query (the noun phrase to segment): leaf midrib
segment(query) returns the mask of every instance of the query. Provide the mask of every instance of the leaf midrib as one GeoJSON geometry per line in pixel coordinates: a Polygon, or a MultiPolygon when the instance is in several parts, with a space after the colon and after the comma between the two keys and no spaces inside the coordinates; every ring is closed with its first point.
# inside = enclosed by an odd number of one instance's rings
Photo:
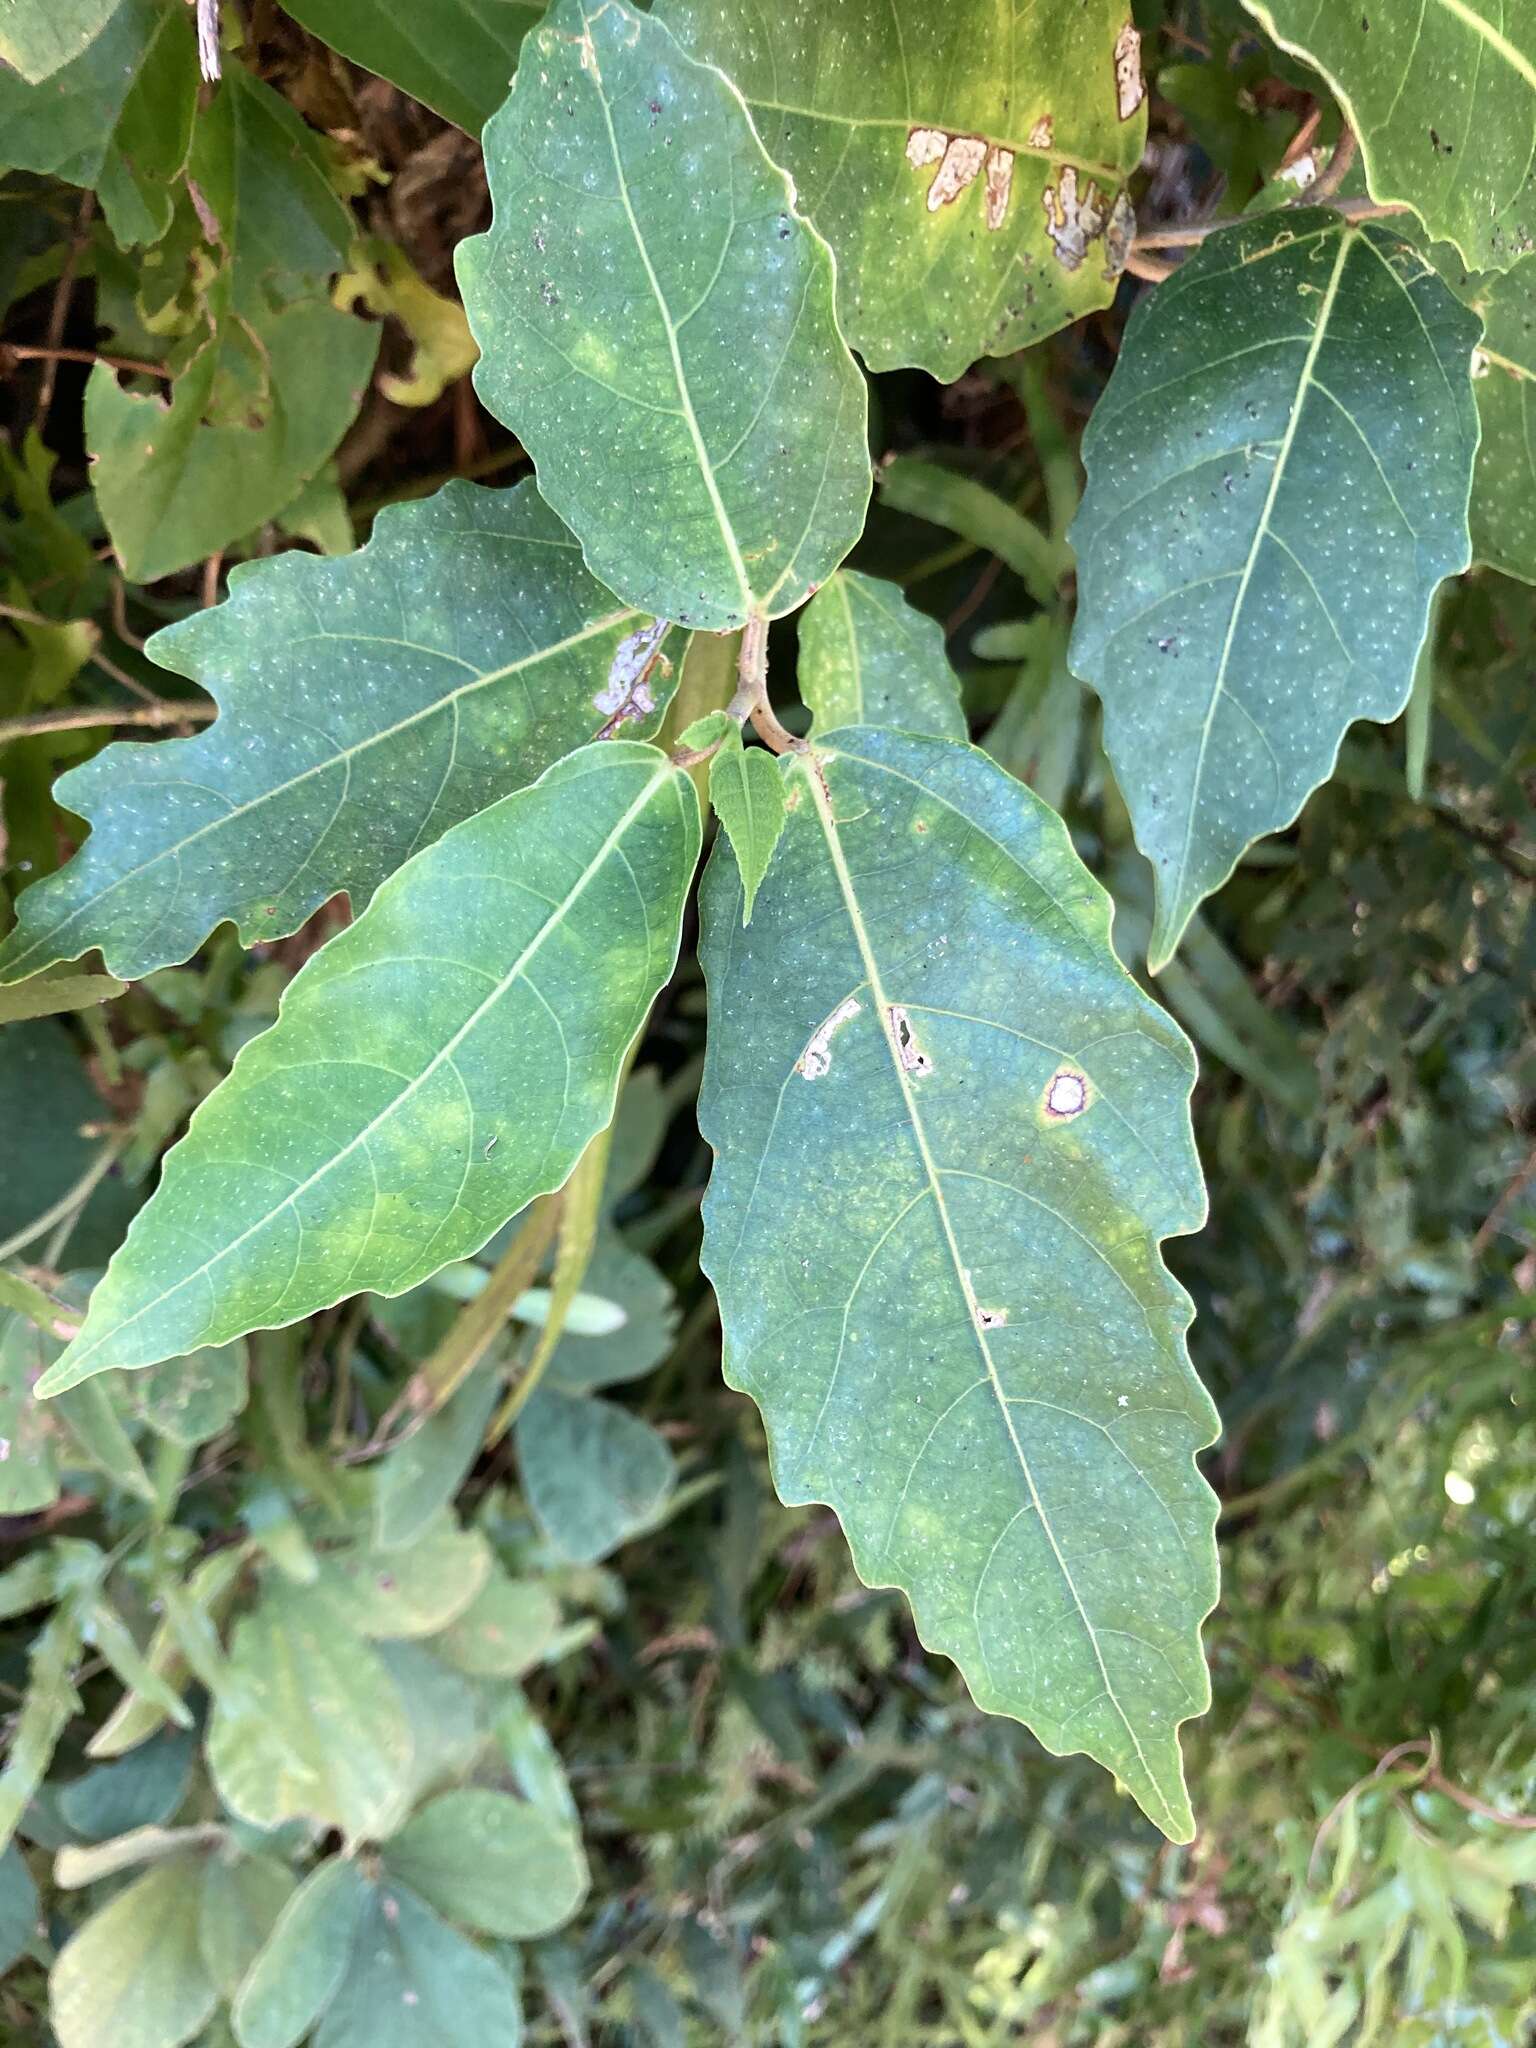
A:
{"type": "Polygon", "coordinates": [[[1104,1695],[1120,1719],[1145,1776],[1146,1785],[1162,1805],[1170,1824],[1173,1818],[1161,1786],[1146,1757],[1134,1727],[1114,1689],[1100,1645],[1040,1495],[978,1314],[980,1308],[956,1236],[937,1169],[910,1080],[893,1045],[888,1021],[890,1005],[840,840],[820,762],[837,758],[808,751],[801,772],[811,792],[830,859],[865,972],[882,1040],[901,1093],[931,1196],[942,1227],[956,1282],[966,1305],[968,1323],[1035,1512],[1074,1605],[1103,1680],[1104,1695]]]}
{"type": "MultiPolygon", "coordinates": [[[[116,878],[49,927],[46,934],[18,953],[0,953],[0,979],[11,981],[26,978],[12,971],[55,942],[57,937],[116,893],[169,859],[177,858],[188,848],[270,802],[274,804],[310,780],[343,764],[349,771],[352,761],[475,694],[548,659],[553,659],[641,613],[628,606],[596,620],[580,632],[546,646],[503,667],[478,676],[393,724],[327,756],[294,776],[214,818],[183,838],[156,851],[149,859],[116,878]]],[[[321,635],[355,642],[375,637],[361,634],[321,635]]],[[[435,659],[446,658],[439,649],[418,648],[435,659]]],[[[221,706],[222,717],[234,719],[236,708],[221,706]]],[[[44,967],[68,956],[57,954],[39,964],[44,967]]]]}
{"type": "MultiPolygon", "coordinates": [[[[1206,759],[1217,710],[1226,692],[1226,677],[1247,594],[1264,542],[1270,534],[1270,523],[1308,395],[1314,383],[1314,371],[1329,325],[1343,272],[1358,236],[1348,226],[1341,230],[1340,246],[1299,375],[1293,404],[1276,456],[1260,517],[1248,549],[1233,600],[1192,773],[1183,842],[1168,905],[1159,907],[1171,924],[1184,897],[1206,759]]],[[[1171,947],[1154,965],[1161,965],[1171,954],[1171,947]]],[[[1173,934],[1175,944],[1183,928],[1173,934]]]]}
{"type": "Polygon", "coordinates": [[[203,1278],[337,1168],[403,1107],[454,1053],[480,1021],[505,998],[550,935],[561,927],[574,905],[623,840],[631,825],[676,771],[662,756],[641,790],[582,871],[581,875],[503,976],[412,1081],[336,1152],[278,1203],[199,1266],[71,1357],[67,1352],[36,1387],[38,1395],[60,1392],[90,1374],[80,1368],[109,1341],[117,1339],[169,1300],[203,1278]],[[68,1359],[69,1377],[54,1378],[68,1359]]]}

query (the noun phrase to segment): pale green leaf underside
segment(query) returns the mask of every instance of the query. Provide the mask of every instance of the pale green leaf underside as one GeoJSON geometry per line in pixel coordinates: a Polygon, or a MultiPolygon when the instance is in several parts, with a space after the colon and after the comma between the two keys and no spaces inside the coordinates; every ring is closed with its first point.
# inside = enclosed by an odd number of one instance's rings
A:
{"type": "Polygon", "coordinates": [[[1381,203],[1406,202],[1421,216],[1433,238],[1452,240],[1473,268],[1505,268],[1536,245],[1536,14],[1527,0],[1365,0],[1359,6],[1338,0],[1244,0],[1275,39],[1325,74],[1359,136],[1371,195],[1381,203]]]}
{"type": "Polygon", "coordinates": [[[1204,1201],[1187,1112],[1194,1058],[1178,1027],[1131,983],[1110,950],[1108,900],[1077,859],[1062,823],[1026,789],[969,747],[866,728],[841,732],[786,762],[790,821],[750,927],[742,932],[733,866],[716,857],[703,887],[711,1036],[699,1120],[718,1157],[705,1208],[705,1264],[721,1301],[727,1377],[763,1406],[779,1491],[788,1502],[829,1501],[843,1521],[862,1577],[907,1590],[924,1643],[956,1660],[980,1706],[1022,1718],[1054,1752],[1085,1751],[1115,1771],[1156,1823],[1181,1840],[1192,1831],[1175,1731],[1209,1699],[1198,1629],[1215,1596],[1214,1500],[1192,1462],[1217,1425],[1184,1349],[1191,1304],[1161,1263],[1159,1239],[1199,1227],[1204,1201]]]}
{"type": "Polygon", "coordinates": [[[1249,843],[1289,823],[1331,770],[1345,729],[1355,718],[1391,719],[1406,703],[1435,585],[1469,561],[1467,505],[1478,428],[1468,372],[1478,325],[1416,252],[1382,229],[1346,227],[1333,215],[1310,209],[1285,220],[1259,219],[1211,237],[1134,315],[1112,378],[1083,439],[1088,485],[1071,537],[1079,559],[1079,603],[1070,660],[1104,700],[1106,743],[1158,890],[1150,964],[1166,963],[1197,904],[1228,877],[1249,843]]]}
{"type": "Polygon", "coordinates": [[[399,1294],[451,1260],[469,1255],[536,1194],[561,1186],[590,1137],[609,1121],[623,1061],[676,957],[682,908],[700,846],[693,784],[648,745],[593,742],[419,854],[382,886],[368,912],[314,956],[286,990],[277,1024],[243,1048],[228,1078],[201,1106],[94,1296],[83,1328],[38,1389],[50,1393],[111,1367],[133,1367],[297,1319],[358,1291],[399,1294]]]}
{"type": "Polygon", "coordinates": [[[1071,6],[1028,7],[988,0],[836,0],[794,0],[754,9],[732,0],[662,0],[656,11],[687,49],[721,68],[742,91],[769,154],[792,174],[803,211],[836,252],[839,317],[851,343],[875,370],[915,364],[950,382],[979,356],[1009,354],[1110,301],[1133,219],[1125,196],[1113,255],[1105,231],[1146,139],[1140,61],[1126,0],[1075,0],[1071,6]]]}
{"type": "Polygon", "coordinates": [[[739,96],[720,73],[685,56],[663,26],[612,0],[564,0],[527,40],[513,93],[484,136],[495,215],[490,232],[460,245],[457,264],[466,307],[482,353],[476,389],[532,454],[545,497],[581,540],[594,575],[634,604],[682,623],[721,631],[793,610],[836,566],[861,532],[870,490],[864,383],[835,325],[831,254],[795,211],[789,180],[766,156],[739,96]]]}
{"type": "MultiPolygon", "coordinates": [[[[91,822],[91,834],[73,861],[20,896],[17,927],[0,946],[0,981],[17,980],[95,947],[125,979],[186,959],[220,922],[232,919],[246,944],[288,935],[335,892],[346,891],[356,911],[403,861],[601,731],[613,713],[608,674],[623,639],[650,622],[619,603],[587,574],[578,545],[526,482],[507,492],[456,482],[424,502],[384,509],[364,550],[329,561],[298,552],[233,570],[228,601],[155,634],[149,651],[166,667],[203,684],[221,704],[217,723],[191,740],[112,746],[58,781],[59,801],[91,822]]],[[[670,690],[659,669],[649,685],[650,708],[628,729],[640,738],[657,722],[670,690]]]]}
{"type": "Polygon", "coordinates": [[[1474,359],[1474,392],[1482,431],[1470,500],[1473,558],[1507,574],[1536,583],[1536,257],[1533,253],[1505,273],[1468,279],[1457,267],[1442,270],[1457,293],[1485,322],[1484,339],[1474,359]]]}
{"type": "Polygon", "coordinates": [[[377,0],[297,0],[285,10],[329,46],[400,87],[474,135],[506,96],[523,36],[544,12],[542,0],[414,0],[406,7],[380,6],[377,0]]]}
{"type": "Polygon", "coordinates": [[[163,2043],[188,2041],[212,2017],[219,1995],[200,1954],[198,1932],[205,1863],[197,1856],[175,1856],[158,1865],[120,1891],[82,1925],[61,1951],[49,1976],[49,2017],[60,2048],[93,2048],[107,2039],[126,2048],[163,2048],[163,2043]]]}
{"type": "Polygon", "coordinates": [[[938,622],[909,604],[896,584],[852,571],[840,569],[811,600],[799,618],[798,684],[801,697],[813,713],[813,733],[818,735],[845,725],[875,725],[962,741],[967,735],[957,679],[946,657],[944,632],[938,622]]]}

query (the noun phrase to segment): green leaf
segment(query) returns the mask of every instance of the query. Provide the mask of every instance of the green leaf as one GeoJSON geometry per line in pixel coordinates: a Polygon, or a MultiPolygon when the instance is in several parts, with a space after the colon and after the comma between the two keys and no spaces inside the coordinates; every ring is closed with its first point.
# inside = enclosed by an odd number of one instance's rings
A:
{"type": "Polygon", "coordinates": [[[126,984],[112,976],[92,973],[39,974],[9,987],[0,987],[0,1027],[16,1022],[92,1008],[125,993],[126,984]]]}
{"type": "Polygon", "coordinates": [[[521,2048],[522,2024],[516,1993],[507,1974],[404,1887],[372,1888],[355,1941],[352,1968],[315,2029],[313,2048],[441,2048],[448,2042],[474,2043],[476,2048],[521,2048]]]}
{"type": "Polygon", "coordinates": [[[260,1828],[300,1817],[339,1828],[352,1840],[374,1833],[390,1811],[412,1759],[413,1738],[404,1707],[377,1652],[353,1630],[336,1600],[276,1579],[268,1582],[257,1605],[236,1624],[231,1641],[226,1684],[214,1710],[207,1745],[207,1762],[220,1796],[231,1810],[260,1828]]]}
{"type": "Polygon", "coordinates": [[[141,1745],[120,1761],[95,1767],[59,1790],[59,1811],[73,1833],[98,1842],[126,1834],[135,1829],[164,1825],[172,1819],[186,1795],[193,1755],[193,1742],[187,1734],[164,1734],[141,1745]]]}
{"type": "Polygon", "coordinates": [[[141,1373],[115,1383],[112,1391],[120,1412],[128,1419],[142,1423],[163,1439],[191,1450],[226,1429],[245,1406],[247,1395],[246,1346],[237,1343],[199,1349],[179,1358],[167,1359],[141,1373]]]}
{"type": "Polygon", "coordinates": [[[1243,0],[1276,41],[1324,74],[1359,137],[1371,196],[1381,203],[1405,202],[1420,215],[1433,238],[1451,240],[1473,268],[1506,268],[1532,245],[1536,224],[1536,21],[1520,0],[1379,0],[1362,8],[1330,0],[1243,0]]]}
{"type": "Polygon", "coordinates": [[[899,456],[881,467],[880,498],[886,506],[944,526],[986,553],[993,554],[1019,578],[1036,603],[1047,610],[1058,603],[1058,587],[1071,562],[1066,550],[1048,537],[1034,522],[978,480],[917,456],[899,456]]]}
{"type": "Polygon", "coordinates": [[[80,1600],[76,1598],[61,1602],[33,1638],[28,1654],[26,1689],[20,1710],[10,1725],[3,1769],[0,1773],[0,1850],[9,1845],[24,1811],[42,1783],[64,1731],[81,1705],[72,1674],[81,1650],[80,1600]]]}
{"type": "Polygon", "coordinates": [[[589,1564],[603,1557],[651,1523],[677,1482],[674,1457],[664,1438],[643,1419],[608,1401],[563,1392],[546,1384],[531,1398],[516,1427],[519,1463],[528,1504],[558,1553],[574,1561],[589,1564]]]}
{"type": "Polygon", "coordinates": [[[529,39],[511,97],[485,130],[486,161],[496,213],[489,233],[458,245],[457,274],[482,357],[475,388],[533,455],[544,496],[580,539],[593,574],[635,604],[678,622],[720,631],[793,610],[835,567],[860,534],[870,492],[865,385],[836,328],[831,254],[795,211],[790,181],[766,156],[740,98],[724,76],[684,55],[665,28],[617,0],[562,0],[529,39]]]}
{"type": "Polygon", "coordinates": [[[399,1639],[433,1635],[449,1625],[470,1606],[491,1571],[491,1553],[484,1537],[474,1530],[461,1530],[449,1511],[441,1510],[406,1548],[382,1549],[365,1542],[320,1554],[317,1585],[328,1592],[359,1634],[374,1639],[399,1639]]]}
{"type": "Polygon", "coordinates": [[[1509,575],[1536,583],[1536,254],[1518,263],[1505,274],[1469,278],[1456,266],[1441,269],[1453,289],[1484,321],[1484,337],[1473,359],[1474,394],[1482,430],[1470,501],[1473,558],[1509,575]]]}
{"type": "MultiPolygon", "coordinates": [[[[121,247],[157,241],[171,225],[174,182],[185,164],[192,134],[198,75],[192,19],[185,11],[150,0],[122,0],[101,34],[66,67],[42,85],[32,85],[0,68],[0,154],[8,165],[55,176],[96,190],[111,233],[121,247]]],[[[37,12],[50,12],[52,0],[40,0],[37,12]]]]}
{"type": "Polygon", "coordinates": [[[383,1848],[385,1868],[453,1922],[490,1934],[521,1940],[537,1938],[564,1924],[575,1912],[587,1890],[586,1862],[575,1830],[539,1807],[494,1790],[464,1788],[444,1793],[421,1809],[383,1848]]]}
{"type": "Polygon", "coordinates": [[[78,57],[109,23],[120,0],[10,0],[0,20],[0,61],[14,68],[29,83],[44,80],[78,57]]]}
{"type": "Polygon", "coordinates": [[[374,1500],[374,1536],[379,1551],[391,1551],[414,1542],[428,1522],[451,1501],[479,1453],[500,1390],[501,1372],[488,1362],[474,1371],[441,1408],[432,1413],[379,1463],[374,1500]]]}
{"type": "MultiPolygon", "coordinates": [[[[232,919],[247,945],[287,935],[339,890],[361,911],[381,882],[411,854],[600,733],[617,712],[611,673],[650,620],[622,606],[584,571],[578,547],[528,482],[504,492],[454,482],[430,500],[384,509],[364,550],[332,562],[297,553],[233,570],[228,601],[155,634],[150,651],[164,666],[207,687],[222,707],[213,729],[188,740],[110,747],[58,782],[58,800],[93,823],[91,837],[69,865],[20,896],[17,929],[0,947],[0,977],[11,980],[96,946],[130,978],[188,957],[222,919],[232,919]],[[333,691],[339,661],[354,687],[333,691]]],[[[671,693],[658,668],[629,706],[636,738],[655,729],[671,693]]]]}
{"type": "Polygon", "coordinates": [[[207,1860],[198,1927],[199,1947],[205,1967],[225,2000],[232,1998],[271,1934],[284,1908],[295,1892],[295,1879],[287,1866],[268,1856],[235,1855],[212,1854],[207,1860]]]}
{"type": "Polygon", "coordinates": [[[560,1611],[549,1589],[537,1580],[513,1580],[497,1566],[469,1607],[432,1644],[433,1651],[457,1670],[476,1677],[520,1677],[537,1665],[559,1637],[560,1611]]]}
{"type": "Polygon", "coordinates": [[[1192,1307],[1159,1258],[1159,1239],[1198,1228],[1205,1208],[1187,1110],[1195,1063],[1181,1032],[1127,977],[1110,950],[1108,898],[1080,864],[1061,820],[979,752],[942,741],[854,728],[785,761],[790,823],[746,935],[730,864],[714,858],[702,892],[711,1031],[699,1126],[718,1157],[705,1208],[704,1262],[721,1302],[727,1378],[763,1406],[778,1492],[790,1504],[827,1500],[842,1518],[862,1578],[907,1590],[922,1641],[956,1661],[980,1706],[1020,1717],[1057,1754],[1083,1750],[1116,1772],[1152,1819],[1177,1840],[1193,1832],[1175,1731],[1209,1699],[1197,1630],[1215,1597],[1214,1499],[1192,1463],[1217,1426],[1184,1347],[1192,1307]]]}
{"type": "Polygon", "coordinates": [[[85,1922],[64,1947],[49,1976],[50,2017],[61,2048],[98,2048],[109,2040],[117,2048],[179,2048],[206,2024],[218,2003],[218,1992],[202,1960],[197,1935],[205,1866],[200,1856],[179,1856],[154,1866],[85,1922]]]}
{"type": "Polygon", "coordinates": [[[743,923],[750,923],[753,900],[770,864],[784,825],[783,785],[773,757],[761,747],[744,747],[740,729],[732,720],[730,732],[710,762],[710,800],[733,850],[743,882],[743,923]]]}
{"type": "Polygon", "coordinates": [[[957,679],[946,658],[944,633],[940,624],[908,603],[897,585],[852,571],[839,570],[809,602],[798,621],[799,643],[798,680],[800,694],[813,714],[813,736],[847,725],[876,725],[963,741],[967,735],[957,679]]]}
{"type": "Polygon", "coordinates": [[[227,1080],[204,1102],[93,1298],[83,1329],[39,1387],[52,1393],[111,1366],[136,1367],[296,1318],[356,1292],[400,1293],[452,1259],[467,1255],[534,1196],[561,1185],[592,1135],[610,1120],[623,1061],[676,958],[683,904],[699,848],[698,808],[689,779],[650,746],[616,740],[587,746],[415,856],[382,887],[367,913],[315,955],[285,991],[278,1024],[243,1047],[227,1080]]]}
{"type": "Polygon", "coordinates": [[[36,1401],[32,1388],[40,1365],[57,1354],[57,1345],[48,1341],[25,1315],[7,1308],[0,1308],[0,1440],[6,1444],[5,1456],[0,1461],[0,1515],[24,1515],[45,1508],[57,1498],[59,1489],[58,1437],[53,1418],[36,1401]]]}
{"type": "Polygon", "coordinates": [[[285,10],[318,37],[354,62],[383,77],[475,136],[506,96],[524,36],[545,11],[541,0],[420,0],[405,10],[378,6],[375,0],[297,0],[285,10]]]}
{"type": "Polygon", "coordinates": [[[1394,718],[1406,703],[1436,584],[1468,563],[1467,503],[1477,429],[1469,372],[1477,324],[1417,254],[1386,231],[1307,209],[1280,223],[1264,217],[1211,237],[1133,316],[1112,379],[1083,439],[1088,485],[1073,534],[1081,569],[1071,665],[1103,698],[1106,744],[1157,886],[1157,912],[1148,959],[1154,973],[1170,958],[1195,906],[1227,879],[1251,842],[1288,824],[1330,770],[1351,720],[1394,718]]]}
{"type": "Polygon", "coordinates": [[[691,53],[719,66],[743,92],[769,154],[791,173],[804,210],[837,255],[838,313],[850,340],[874,370],[915,364],[950,383],[978,356],[1010,353],[1111,301],[1135,226],[1125,182],[1138,163],[1146,135],[1139,44],[1123,0],[1091,0],[1065,8],[997,8],[988,0],[956,0],[936,9],[908,0],[843,0],[834,8],[743,9],[732,0],[662,0],[658,13],[691,53]]]}
{"type": "Polygon", "coordinates": [[[0,1973],[6,1972],[26,1949],[40,1930],[39,1899],[30,1872],[16,1845],[12,1842],[0,1856],[0,1973]]]}
{"type": "Polygon", "coordinates": [[[235,1997],[231,2021],[241,2048],[294,2048],[325,2011],[350,1966],[356,1933],[372,1891],[351,1860],[337,1856],[318,1865],[291,1896],[235,1997]]]}
{"type": "Polygon", "coordinates": [[[112,1156],[91,1128],[109,1120],[110,1111],[95,1090],[66,1029],[52,1019],[36,1019],[8,1026],[0,1034],[0,1131],[4,1131],[5,1171],[0,1176],[0,1242],[36,1247],[31,1256],[40,1256],[50,1234],[69,1210],[71,1193],[89,1183],[93,1188],[63,1246],[53,1254],[61,1265],[79,1268],[104,1263],[117,1244],[140,1194],[117,1178],[102,1178],[112,1156]]]}
{"type": "Polygon", "coordinates": [[[678,1321],[673,1288],[654,1262],[632,1249],[612,1228],[600,1228],[585,1282],[586,1290],[620,1308],[625,1319],[618,1329],[601,1337],[575,1334],[568,1324],[546,1370],[546,1385],[558,1386],[569,1392],[586,1392],[642,1377],[660,1362],[671,1349],[678,1321]]]}

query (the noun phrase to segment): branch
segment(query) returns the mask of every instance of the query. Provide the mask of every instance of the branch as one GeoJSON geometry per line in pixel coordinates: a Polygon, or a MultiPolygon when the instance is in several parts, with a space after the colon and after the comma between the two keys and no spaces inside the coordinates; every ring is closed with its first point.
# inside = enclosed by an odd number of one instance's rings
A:
{"type": "MultiPolygon", "coordinates": [[[[1216,218],[1184,228],[1156,230],[1136,237],[1132,247],[1132,255],[1142,251],[1195,246],[1211,235],[1261,216],[1229,217],[1216,218]]],[[[1357,199],[1345,199],[1334,202],[1333,210],[1346,220],[1368,220],[1404,214],[1411,211],[1406,205],[1357,199]]],[[[1313,204],[1313,189],[1308,189],[1295,204],[1313,204]]]]}
{"type": "Polygon", "coordinates": [[[119,726],[158,727],[172,726],[186,722],[207,722],[216,718],[218,707],[212,703],[180,704],[157,700],[148,705],[131,708],[98,708],[35,714],[0,723],[0,745],[46,732],[119,726]]]}

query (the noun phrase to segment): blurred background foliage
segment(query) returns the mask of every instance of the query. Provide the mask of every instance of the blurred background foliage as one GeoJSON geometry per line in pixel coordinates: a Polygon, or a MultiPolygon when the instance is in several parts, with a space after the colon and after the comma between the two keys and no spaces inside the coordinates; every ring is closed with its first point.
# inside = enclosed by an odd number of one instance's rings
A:
{"type": "MultiPolygon", "coordinates": [[[[431,1736],[372,1812],[384,1920],[399,1925],[401,1884],[435,1910],[403,1971],[419,2021],[344,1988],[325,2020],[327,2048],[432,2040],[433,2011],[468,2026],[490,1965],[522,2001],[529,2043],[1206,2048],[1491,2048],[1528,2039],[1536,2004],[1536,1566],[1529,1535],[1536,1484],[1536,915],[1536,591],[1483,571],[1446,588],[1407,718],[1355,731],[1295,830],[1254,850],[1156,987],[1201,1050],[1196,1120],[1211,1220],[1170,1258],[1199,1305],[1192,1350],[1226,1425],[1207,1468],[1223,1499],[1223,1600],[1208,1629],[1215,1708],[1186,1732],[1199,1839],[1172,1849],[1097,1770],[973,1709],[949,1666],[922,1653],[899,1598],[858,1584],[831,1516],[776,1505],[754,1409],[720,1385],[714,1303],[696,1262],[706,1155],[691,1118],[704,1037],[702,982],[688,957],[657,1009],[623,1100],[592,1263],[546,1390],[489,1453],[478,1448],[507,1373],[539,1343],[547,1244],[532,1245],[531,1287],[445,1412],[403,1442],[393,1433],[410,1375],[450,1345],[474,1272],[144,1375],[40,1413],[27,1388],[57,1344],[46,1329],[106,1260],[185,1120],[344,909],[250,952],[224,931],[193,961],[122,990],[104,976],[0,993],[0,1678],[8,1739],[0,1817],[17,1834],[0,1867],[0,2040],[45,2039],[46,1975],[73,1929],[95,1927],[86,2007],[55,1968],[52,2024],[65,2044],[229,2043],[225,2002],[327,1828],[230,1819],[219,1791],[287,1744],[341,1784],[349,1749],[391,1739],[321,1651],[305,1706],[277,1697],[255,1630],[313,1625],[330,1578],[374,1587],[363,1648],[431,1736]],[[550,1821],[526,1924],[501,1927],[430,1864],[420,1816],[459,1783],[516,1796],[550,1821]]],[[[225,9],[235,111],[192,123],[191,23],[130,4],[135,90],[190,126],[161,166],[123,144],[135,111],[103,72],[83,142],[0,87],[0,491],[0,908],[79,840],[51,784],[118,729],[188,730],[211,707],[141,654],[149,630],[217,598],[229,563],[293,544],[345,552],[381,505],[459,475],[515,479],[525,460],[473,398],[450,251],[487,216],[476,141],[483,65],[413,81],[421,100],[360,68],[343,0],[225,9]],[[206,189],[242,187],[242,248],[211,242],[182,169],[190,151],[206,189]],[[329,370],[301,405],[283,381],[288,348],[329,370]]],[[[1117,902],[1116,944],[1140,968],[1150,889],[1099,745],[1096,704],[1064,666],[1078,433],[1106,379],[1137,283],[1111,311],[943,390],[914,372],[874,380],[878,509],[855,559],[945,624],[978,741],[1059,807],[1117,902]]],[[[1242,207],[1335,115],[1320,86],[1231,6],[1138,6],[1156,89],[1142,215],[1175,221],[1242,207]]],[[[774,675],[788,700],[793,623],[775,631],[774,675]]]]}

